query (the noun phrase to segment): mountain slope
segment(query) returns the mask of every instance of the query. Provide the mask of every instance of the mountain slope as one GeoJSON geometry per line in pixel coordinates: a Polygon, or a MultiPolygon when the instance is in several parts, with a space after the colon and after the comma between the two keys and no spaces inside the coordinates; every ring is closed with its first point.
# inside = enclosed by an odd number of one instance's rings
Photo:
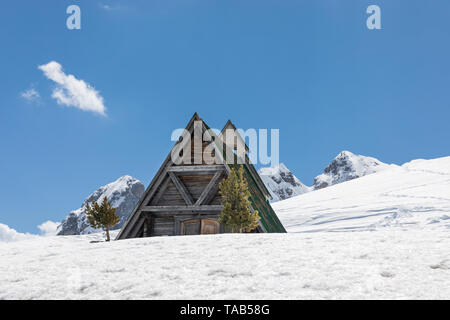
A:
{"type": "Polygon", "coordinates": [[[450,157],[431,160],[417,160],[407,163],[402,166],[394,166],[364,177],[318,190],[275,203],[272,206],[288,232],[339,231],[372,230],[390,226],[429,228],[441,227],[450,228],[450,157]]]}
{"type": "Polygon", "coordinates": [[[390,168],[393,165],[388,165],[374,158],[360,155],[356,155],[348,151],[343,151],[325,168],[324,173],[315,177],[313,188],[316,190],[364,176],[390,168]]]}
{"type": "Polygon", "coordinates": [[[146,189],[143,184],[139,181],[130,176],[125,175],[115,181],[100,188],[83,201],[81,208],[72,211],[62,222],[57,231],[57,235],[71,235],[86,234],[94,232],[98,232],[98,230],[92,229],[90,226],[85,213],[87,203],[91,203],[93,201],[100,203],[105,196],[111,201],[114,208],[117,208],[116,213],[120,218],[120,222],[111,229],[120,229],[128,217],[134,209],[146,189]]]}
{"type": "Polygon", "coordinates": [[[308,192],[312,189],[306,186],[296,177],[292,173],[283,163],[276,166],[265,168],[261,168],[258,172],[261,178],[272,196],[272,202],[282,200],[301,194],[308,192]]]}

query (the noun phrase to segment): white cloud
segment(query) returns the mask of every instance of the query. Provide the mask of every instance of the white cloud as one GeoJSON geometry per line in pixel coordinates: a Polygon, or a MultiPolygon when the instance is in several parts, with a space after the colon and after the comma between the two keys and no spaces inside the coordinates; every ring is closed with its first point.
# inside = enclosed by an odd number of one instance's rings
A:
{"type": "Polygon", "coordinates": [[[57,231],[57,227],[59,226],[59,223],[48,220],[48,221],[45,222],[37,226],[43,236],[52,236],[56,235],[57,231]]]}
{"type": "Polygon", "coordinates": [[[0,223],[0,242],[11,242],[30,239],[36,238],[38,236],[27,233],[20,233],[15,230],[4,224],[0,223]]]}
{"type": "MultiPolygon", "coordinates": [[[[39,235],[27,233],[22,233],[18,232],[14,229],[5,224],[0,223],[0,242],[12,242],[24,240],[35,239],[39,237],[39,235]]],[[[41,236],[52,236],[56,235],[57,229],[59,223],[48,220],[42,224],[38,225],[38,228],[41,232],[41,236]]]]}
{"type": "Polygon", "coordinates": [[[40,98],[40,94],[34,88],[30,88],[32,89],[29,89],[20,93],[20,96],[29,102],[38,101],[40,98]]]}
{"type": "Polygon", "coordinates": [[[99,3],[99,7],[104,10],[107,11],[116,11],[125,9],[126,7],[122,6],[124,5],[114,4],[109,4],[99,3]]]}
{"type": "Polygon", "coordinates": [[[106,109],[103,102],[103,98],[94,88],[84,81],[76,78],[70,74],[68,75],[64,73],[61,64],[55,61],[52,61],[47,64],[39,66],[37,67],[43,71],[45,76],[56,83],[57,87],[53,90],[52,97],[56,100],[58,104],[75,107],[84,111],[89,111],[97,113],[106,117],[106,109]]]}

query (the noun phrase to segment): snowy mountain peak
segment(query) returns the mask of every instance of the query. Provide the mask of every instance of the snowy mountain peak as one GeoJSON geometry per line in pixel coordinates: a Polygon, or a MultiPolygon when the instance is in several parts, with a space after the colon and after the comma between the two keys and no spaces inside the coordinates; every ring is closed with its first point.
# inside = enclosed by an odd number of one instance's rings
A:
{"type": "Polygon", "coordinates": [[[325,168],[324,173],[314,178],[314,189],[321,189],[336,184],[347,181],[390,168],[393,166],[384,163],[375,158],[360,155],[356,155],[349,151],[343,151],[337,155],[331,163],[325,168]]]}
{"type": "Polygon", "coordinates": [[[113,182],[101,187],[97,190],[89,197],[84,201],[82,207],[84,207],[89,202],[95,201],[100,204],[105,196],[112,202],[113,207],[119,207],[121,203],[125,200],[125,194],[127,190],[131,188],[136,184],[141,184],[140,181],[128,175],[124,175],[119,178],[113,182]]]}
{"type": "Polygon", "coordinates": [[[113,207],[117,209],[116,214],[120,217],[120,222],[112,229],[119,229],[121,227],[137,204],[145,190],[144,185],[138,180],[128,175],[124,175],[113,182],[99,188],[83,201],[81,208],[72,211],[62,222],[59,226],[57,232],[58,235],[67,235],[86,234],[99,231],[91,228],[85,215],[86,205],[94,201],[100,203],[105,196],[111,201],[113,207]]]}
{"type": "Polygon", "coordinates": [[[310,191],[310,188],[301,183],[299,179],[293,175],[291,171],[282,163],[278,164],[280,165],[265,168],[261,168],[258,172],[260,176],[270,193],[272,197],[272,202],[282,200],[301,194],[305,193],[310,191]]]}
{"type": "Polygon", "coordinates": [[[327,188],[312,192],[273,204],[273,208],[288,232],[346,231],[378,230],[376,229],[397,227],[404,229],[419,230],[423,228],[450,230],[450,203],[449,199],[450,181],[450,157],[429,160],[415,160],[399,166],[393,165],[378,164],[375,168],[387,168],[366,176],[360,179],[356,179],[327,188]]]}

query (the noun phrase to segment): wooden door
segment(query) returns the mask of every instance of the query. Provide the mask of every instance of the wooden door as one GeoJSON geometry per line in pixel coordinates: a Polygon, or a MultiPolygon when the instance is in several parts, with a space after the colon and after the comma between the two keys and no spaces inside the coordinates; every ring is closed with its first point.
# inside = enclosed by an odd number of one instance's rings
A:
{"type": "Polygon", "coordinates": [[[196,235],[200,234],[201,228],[201,223],[200,219],[193,219],[189,220],[183,221],[181,223],[181,234],[184,235],[196,235]]]}
{"type": "Polygon", "coordinates": [[[218,222],[214,220],[208,219],[202,219],[201,222],[201,234],[218,234],[220,231],[220,226],[218,222]]]}

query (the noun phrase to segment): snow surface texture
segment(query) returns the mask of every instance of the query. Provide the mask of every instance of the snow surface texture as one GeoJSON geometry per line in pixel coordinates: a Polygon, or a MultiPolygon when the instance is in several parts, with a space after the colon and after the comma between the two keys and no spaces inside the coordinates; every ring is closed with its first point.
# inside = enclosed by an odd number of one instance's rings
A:
{"type": "Polygon", "coordinates": [[[116,213],[119,217],[121,221],[112,229],[120,229],[139,201],[145,190],[144,184],[130,176],[125,175],[113,182],[98,189],[85,200],[80,208],[73,211],[63,220],[57,231],[57,235],[70,235],[87,234],[101,231],[90,226],[85,213],[87,203],[94,201],[100,204],[105,196],[112,202],[112,207],[117,208],[116,213]]]}
{"type": "Polygon", "coordinates": [[[270,193],[272,197],[272,202],[283,200],[295,196],[308,192],[312,189],[306,186],[295,176],[292,173],[283,163],[273,167],[261,168],[258,172],[260,176],[270,193]]]}
{"type": "Polygon", "coordinates": [[[397,228],[387,229],[374,232],[363,232],[283,234],[231,234],[176,237],[155,237],[96,243],[88,242],[95,239],[94,235],[58,237],[43,237],[36,241],[27,240],[10,243],[0,243],[0,299],[354,299],[448,299],[450,295],[450,241],[448,230],[433,231],[425,230],[404,230],[397,228]]]}
{"type": "Polygon", "coordinates": [[[0,299],[426,299],[450,299],[450,157],[431,160],[416,160],[399,167],[392,167],[367,176],[277,202],[273,206],[290,234],[233,234],[146,238],[115,241],[110,243],[96,242],[104,236],[97,234],[61,237],[37,237],[9,243],[0,242],[0,299]]]}
{"type": "Polygon", "coordinates": [[[293,232],[341,231],[372,230],[382,227],[391,226],[429,228],[443,227],[450,233],[450,157],[431,160],[416,160],[401,166],[393,166],[377,173],[285,200],[272,205],[278,216],[287,230],[293,232]]]}

